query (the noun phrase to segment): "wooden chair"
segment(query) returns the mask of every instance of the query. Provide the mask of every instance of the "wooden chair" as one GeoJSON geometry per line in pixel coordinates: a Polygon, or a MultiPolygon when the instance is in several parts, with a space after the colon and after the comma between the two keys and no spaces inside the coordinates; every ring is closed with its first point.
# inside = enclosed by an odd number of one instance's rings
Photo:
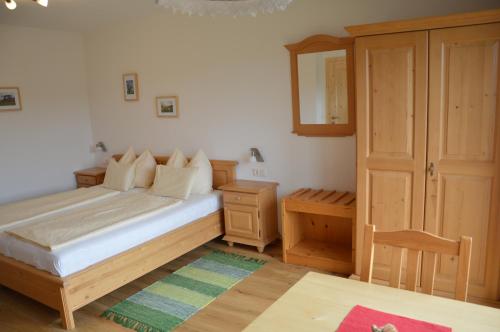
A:
{"type": "Polygon", "coordinates": [[[422,292],[432,295],[435,272],[437,254],[445,254],[459,256],[455,292],[455,297],[457,300],[466,301],[467,295],[472,241],[471,237],[461,236],[460,242],[440,237],[426,232],[414,230],[408,230],[388,232],[375,231],[375,225],[365,225],[364,242],[361,275],[360,277],[361,281],[371,282],[372,276],[373,264],[374,244],[379,244],[388,245],[393,247],[392,261],[389,282],[389,286],[399,288],[401,276],[402,256],[402,249],[407,247],[406,290],[416,291],[417,282],[418,264],[420,253],[422,251],[429,255],[429,262],[427,266],[423,267],[422,280],[422,292]]]}

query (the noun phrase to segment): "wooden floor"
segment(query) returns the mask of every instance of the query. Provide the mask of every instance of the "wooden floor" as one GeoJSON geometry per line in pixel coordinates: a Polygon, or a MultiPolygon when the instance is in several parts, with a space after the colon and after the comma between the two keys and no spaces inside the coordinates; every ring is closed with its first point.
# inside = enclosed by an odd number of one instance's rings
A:
{"type": "MultiPolygon", "coordinates": [[[[200,332],[221,331],[221,325],[224,331],[240,331],[273,303],[293,285],[309,271],[321,271],[310,268],[281,263],[281,242],[278,241],[268,246],[263,254],[259,254],[255,248],[236,244],[234,248],[229,248],[224,242],[215,240],[173,261],[75,312],[76,332],[85,331],[99,332],[132,331],[112,322],[99,317],[103,311],[169,274],[215,249],[242,254],[246,256],[264,259],[268,261],[266,265],[238,284],[233,288],[220,296],[213,302],[189,319],[176,330],[180,332],[200,332]]],[[[22,295],[4,287],[0,286],[0,332],[64,331],[60,324],[59,313],[22,295]]],[[[499,302],[470,301],[500,308],[499,302]]]]}
{"type": "MultiPolygon", "coordinates": [[[[112,322],[99,317],[103,311],[131,295],[209,252],[211,248],[242,254],[246,256],[269,260],[266,265],[225,293],[220,296],[213,302],[193,316],[176,330],[180,332],[197,331],[221,331],[221,326],[227,331],[240,331],[274,302],[305,274],[313,269],[291,265],[286,265],[281,262],[281,243],[277,242],[268,246],[263,254],[259,254],[254,247],[237,246],[230,248],[221,241],[212,241],[205,246],[198,248],[193,251],[96,301],[75,312],[76,331],[131,331],[112,322]]],[[[60,326],[59,313],[47,307],[4,287],[0,286],[0,332],[11,331],[22,332],[31,331],[63,331],[60,326]]]]}

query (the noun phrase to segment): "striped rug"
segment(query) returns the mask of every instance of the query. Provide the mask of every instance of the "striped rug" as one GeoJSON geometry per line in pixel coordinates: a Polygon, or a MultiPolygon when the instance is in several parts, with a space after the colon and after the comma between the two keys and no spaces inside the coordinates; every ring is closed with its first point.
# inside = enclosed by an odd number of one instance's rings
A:
{"type": "Polygon", "coordinates": [[[220,295],[244,279],[264,265],[264,261],[219,251],[214,251],[185,266],[163,279],[158,281],[105,311],[101,316],[111,320],[125,327],[141,332],[166,332],[171,331],[214,300],[220,295]]]}

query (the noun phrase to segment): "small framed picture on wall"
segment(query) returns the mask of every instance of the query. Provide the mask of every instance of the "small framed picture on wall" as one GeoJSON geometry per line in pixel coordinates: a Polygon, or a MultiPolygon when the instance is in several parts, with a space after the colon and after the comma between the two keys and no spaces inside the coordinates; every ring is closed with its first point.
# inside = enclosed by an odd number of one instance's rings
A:
{"type": "Polygon", "coordinates": [[[139,99],[138,74],[134,73],[128,73],[123,75],[123,81],[124,97],[125,101],[138,101],[139,99]]]}
{"type": "Polygon", "coordinates": [[[168,96],[166,97],[157,97],[156,100],[156,104],[157,116],[160,117],[178,117],[179,113],[179,106],[178,97],[176,96],[168,96]]]}
{"type": "Polygon", "coordinates": [[[22,109],[21,101],[20,92],[18,87],[0,87],[0,111],[21,111],[22,109]]]}

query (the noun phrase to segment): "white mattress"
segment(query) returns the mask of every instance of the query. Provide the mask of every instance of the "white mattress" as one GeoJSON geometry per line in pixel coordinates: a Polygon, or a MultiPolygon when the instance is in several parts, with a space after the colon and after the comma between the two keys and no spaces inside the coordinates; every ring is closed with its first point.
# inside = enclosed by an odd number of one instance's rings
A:
{"type": "Polygon", "coordinates": [[[64,277],[84,269],[94,264],[183,226],[218,210],[222,207],[222,195],[220,191],[215,191],[209,194],[203,195],[193,194],[183,203],[164,212],[137,222],[129,224],[109,232],[77,242],[53,251],[49,251],[33,244],[26,242],[4,233],[0,233],[0,253],[59,276],[64,277]]]}

